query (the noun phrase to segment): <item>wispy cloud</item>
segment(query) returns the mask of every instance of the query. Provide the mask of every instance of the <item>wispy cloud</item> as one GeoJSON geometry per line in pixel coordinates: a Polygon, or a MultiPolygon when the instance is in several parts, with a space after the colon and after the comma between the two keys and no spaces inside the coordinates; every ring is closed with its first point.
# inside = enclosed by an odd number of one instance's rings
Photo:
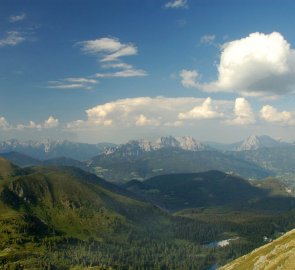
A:
{"type": "Polygon", "coordinates": [[[174,0],[167,2],[164,6],[165,8],[172,9],[184,8],[188,8],[188,1],[186,0],[174,0]]]}
{"type": "Polygon", "coordinates": [[[11,15],[9,18],[9,22],[13,23],[21,21],[25,19],[27,18],[25,17],[27,17],[25,13],[20,13],[22,14],[15,15],[11,15]]]}
{"type": "Polygon", "coordinates": [[[100,39],[78,42],[76,45],[81,47],[81,50],[86,53],[91,54],[97,55],[100,57],[100,61],[103,62],[117,61],[121,57],[135,55],[138,53],[137,47],[134,44],[130,43],[126,44],[122,43],[116,38],[100,38],[100,39]]]}
{"type": "Polygon", "coordinates": [[[97,84],[98,82],[97,80],[88,78],[79,77],[75,78],[76,77],[70,77],[72,78],[68,78],[64,79],[65,81],[74,83],[87,84],[97,84]]]}
{"type": "Polygon", "coordinates": [[[57,81],[49,81],[47,88],[64,89],[87,89],[85,90],[93,89],[93,85],[100,82],[94,78],[120,78],[139,77],[143,77],[148,75],[145,70],[135,68],[133,65],[126,63],[121,60],[121,57],[135,55],[139,54],[137,48],[134,44],[130,43],[125,44],[120,42],[118,38],[103,37],[98,39],[78,42],[74,45],[80,47],[81,51],[87,54],[93,55],[98,58],[98,60],[101,69],[106,70],[111,70],[111,72],[99,72],[93,75],[89,75],[88,77],[82,77],[74,78],[76,77],[62,79],[57,81]]]}
{"type": "Polygon", "coordinates": [[[215,35],[211,35],[207,34],[203,36],[200,38],[200,43],[203,44],[213,44],[214,40],[215,42],[216,37],[215,35]]]}
{"type": "Polygon", "coordinates": [[[136,77],[140,77],[147,76],[147,75],[146,71],[138,69],[129,68],[124,70],[112,73],[98,73],[94,75],[98,78],[119,78],[136,77]]]}
{"type": "Polygon", "coordinates": [[[56,81],[49,81],[48,84],[47,88],[62,89],[80,89],[89,90],[93,89],[93,87],[94,85],[99,83],[99,81],[91,78],[77,77],[69,77],[71,78],[66,78],[62,80],[56,81]]]}
{"type": "Polygon", "coordinates": [[[26,36],[22,33],[17,31],[8,31],[6,34],[6,36],[4,38],[0,39],[0,47],[13,46],[15,46],[25,41],[26,40],[26,36]]]}
{"type": "Polygon", "coordinates": [[[134,67],[131,65],[126,63],[120,62],[118,63],[105,63],[101,65],[102,68],[107,69],[131,69],[134,67]]]}

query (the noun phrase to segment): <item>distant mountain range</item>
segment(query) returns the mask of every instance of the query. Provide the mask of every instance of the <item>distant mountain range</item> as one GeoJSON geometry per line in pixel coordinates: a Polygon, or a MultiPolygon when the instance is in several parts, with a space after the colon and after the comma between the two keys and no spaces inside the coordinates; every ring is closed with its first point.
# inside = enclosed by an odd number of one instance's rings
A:
{"type": "Polygon", "coordinates": [[[250,136],[244,140],[239,142],[228,144],[219,143],[213,142],[207,142],[207,146],[208,145],[218,150],[225,151],[242,151],[255,150],[263,148],[271,148],[289,146],[294,145],[294,144],[281,141],[282,140],[277,140],[265,135],[260,136],[254,135],[250,136]]]}
{"type": "Polygon", "coordinates": [[[71,158],[79,160],[86,160],[91,158],[100,154],[110,155],[115,153],[122,156],[137,156],[145,152],[149,152],[165,148],[171,148],[192,151],[207,151],[211,150],[234,151],[257,150],[257,149],[290,146],[292,144],[276,140],[268,136],[257,136],[253,135],[241,142],[230,144],[224,144],[212,142],[208,143],[204,143],[197,140],[190,136],[174,137],[170,136],[166,137],[161,137],[154,142],[147,140],[130,140],[129,142],[118,145],[109,142],[93,144],[73,142],[65,140],[50,140],[48,139],[40,141],[23,141],[15,139],[12,139],[0,142],[0,153],[17,152],[30,156],[30,157],[43,160],[48,159],[63,157],[71,158]]]}
{"type": "Polygon", "coordinates": [[[0,155],[8,159],[19,166],[24,167],[35,165],[51,165],[74,166],[96,174],[112,182],[124,182],[134,179],[144,179],[163,174],[200,172],[210,170],[218,170],[239,175],[246,178],[264,178],[271,175],[279,175],[290,172],[294,174],[295,153],[295,145],[277,140],[267,136],[252,136],[241,142],[233,144],[223,145],[211,143],[202,143],[189,136],[177,137],[168,136],[159,138],[153,142],[146,140],[132,140],[124,144],[116,145],[109,143],[92,144],[78,143],[66,141],[54,141],[46,140],[42,142],[10,140],[0,143],[0,155]]]}
{"type": "Polygon", "coordinates": [[[258,136],[254,135],[249,137],[248,138],[240,143],[241,144],[237,146],[236,150],[239,151],[255,150],[263,148],[268,148],[283,147],[291,145],[291,144],[285,142],[279,141],[281,140],[276,140],[268,136],[258,136]]]}
{"type": "Polygon", "coordinates": [[[165,148],[165,149],[170,148],[180,149],[190,151],[203,151],[212,149],[207,145],[197,141],[193,138],[189,136],[177,137],[167,136],[169,137],[161,137],[154,142],[146,140],[132,140],[126,143],[127,144],[123,144],[116,146],[107,148],[102,154],[108,155],[115,154],[119,156],[139,156],[145,152],[149,152],[154,151],[165,148]]]}
{"type": "Polygon", "coordinates": [[[83,143],[79,143],[68,141],[56,141],[47,139],[42,141],[23,141],[13,139],[0,142],[0,153],[13,152],[18,152],[30,156],[34,158],[43,160],[46,159],[50,159],[60,157],[67,157],[79,160],[85,160],[90,158],[104,151],[106,147],[112,146],[115,144],[107,143],[89,144],[83,143]]]}

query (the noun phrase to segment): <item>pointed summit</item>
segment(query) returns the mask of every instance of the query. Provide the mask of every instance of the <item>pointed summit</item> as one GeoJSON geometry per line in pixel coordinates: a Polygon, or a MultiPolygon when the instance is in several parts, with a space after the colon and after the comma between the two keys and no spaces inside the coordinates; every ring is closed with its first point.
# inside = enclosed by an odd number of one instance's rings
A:
{"type": "Polygon", "coordinates": [[[269,148],[276,147],[285,146],[288,144],[287,143],[276,140],[270,137],[265,135],[260,136],[254,135],[249,136],[246,140],[242,141],[240,145],[237,146],[237,150],[239,151],[252,150],[256,150],[262,148],[269,148]]]}

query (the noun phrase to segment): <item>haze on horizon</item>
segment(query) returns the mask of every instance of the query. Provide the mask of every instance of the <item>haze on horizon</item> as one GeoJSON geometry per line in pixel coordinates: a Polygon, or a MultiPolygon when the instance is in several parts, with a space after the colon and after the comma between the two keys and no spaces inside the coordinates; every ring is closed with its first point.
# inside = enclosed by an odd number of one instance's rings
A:
{"type": "Polygon", "coordinates": [[[286,0],[253,1],[214,0],[210,1],[176,0],[108,1],[71,1],[3,0],[0,5],[1,30],[0,37],[0,87],[1,91],[0,106],[0,139],[18,138],[23,140],[51,138],[93,143],[105,141],[119,143],[138,138],[154,139],[161,136],[192,136],[200,141],[237,142],[253,134],[270,136],[288,141],[294,141],[295,127],[294,93],[295,79],[295,33],[293,27],[295,20],[293,13],[295,2],[286,0]]]}

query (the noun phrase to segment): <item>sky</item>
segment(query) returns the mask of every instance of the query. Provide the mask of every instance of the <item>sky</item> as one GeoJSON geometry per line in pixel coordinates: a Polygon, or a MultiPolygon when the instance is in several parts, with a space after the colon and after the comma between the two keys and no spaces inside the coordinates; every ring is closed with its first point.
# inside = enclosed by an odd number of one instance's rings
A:
{"type": "Polygon", "coordinates": [[[253,134],[270,136],[287,141],[295,141],[295,15],[295,1],[288,0],[122,0],[1,0],[0,5],[0,140],[15,138],[23,140],[62,139],[91,143],[106,142],[122,143],[132,139],[154,139],[161,136],[192,136],[200,141],[235,142],[253,134]]]}

